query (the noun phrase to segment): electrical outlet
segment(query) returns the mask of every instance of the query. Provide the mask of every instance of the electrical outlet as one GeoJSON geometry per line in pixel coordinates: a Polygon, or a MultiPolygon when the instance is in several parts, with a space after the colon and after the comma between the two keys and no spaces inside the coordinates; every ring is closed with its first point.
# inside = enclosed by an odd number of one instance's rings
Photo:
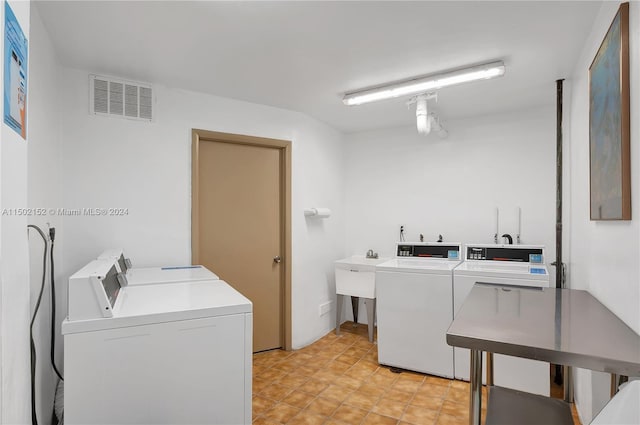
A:
{"type": "Polygon", "coordinates": [[[324,303],[319,306],[319,315],[321,316],[325,315],[331,311],[333,302],[331,301],[324,303]]]}

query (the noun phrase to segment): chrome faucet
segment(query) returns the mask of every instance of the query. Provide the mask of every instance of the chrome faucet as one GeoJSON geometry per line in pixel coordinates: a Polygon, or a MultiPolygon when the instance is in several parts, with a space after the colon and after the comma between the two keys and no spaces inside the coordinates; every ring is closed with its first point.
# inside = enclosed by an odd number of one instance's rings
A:
{"type": "Polygon", "coordinates": [[[375,252],[371,249],[369,250],[368,250],[366,254],[366,258],[378,259],[378,253],[373,253],[375,252]]]}

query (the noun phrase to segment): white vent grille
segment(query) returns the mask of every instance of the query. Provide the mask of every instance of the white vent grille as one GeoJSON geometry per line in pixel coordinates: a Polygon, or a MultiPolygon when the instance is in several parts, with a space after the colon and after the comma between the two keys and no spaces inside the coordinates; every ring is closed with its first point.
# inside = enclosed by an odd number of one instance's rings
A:
{"type": "Polygon", "coordinates": [[[152,119],[152,89],[150,88],[140,86],[140,118],[152,119]]]}
{"type": "Polygon", "coordinates": [[[117,115],[123,115],[123,83],[109,82],[109,113],[117,115]]]}
{"type": "Polygon", "coordinates": [[[138,107],[138,86],[127,84],[125,86],[125,115],[128,117],[139,117],[138,112],[139,108],[138,107]]]}
{"type": "Polygon", "coordinates": [[[119,117],[137,120],[152,121],[153,117],[153,90],[151,84],[140,83],[122,80],[109,77],[105,77],[94,75],[90,75],[90,113],[96,115],[119,117]]]}
{"type": "Polygon", "coordinates": [[[94,81],[94,91],[93,89],[94,102],[92,102],[93,106],[95,112],[100,113],[108,113],[108,81],[96,79],[94,81]]]}

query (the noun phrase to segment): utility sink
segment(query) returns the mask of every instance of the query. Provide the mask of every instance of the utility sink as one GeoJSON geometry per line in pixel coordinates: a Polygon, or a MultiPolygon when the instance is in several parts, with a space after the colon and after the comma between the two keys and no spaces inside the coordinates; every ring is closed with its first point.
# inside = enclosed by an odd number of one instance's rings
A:
{"type": "Polygon", "coordinates": [[[389,258],[368,258],[363,255],[356,255],[335,261],[336,266],[339,265],[345,265],[357,267],[364,269],[368,271],[375,271],[375,267],[376,265],[389,260],[389,258]],[[365,266],[361,268],[360,266],[365,266]]]}
{"type": "Polygon", "coordinates": [[[375,297],[375,266],[389,260],[389,258],[367,258],[361,255],[355,255],[335,262],[336,282],[336,293],[339,294],[374,299],[375,297]]]}
{"type": "Polygon", "coordinates": [[[375,284],[375,271],[377,265],[389,260],[388,258],[370,258],[360,255],[355,255],[335,262],[335,271],[337,302],[336,315],[336,335],[340,333],[341,316],[343,303],[345,297],[351,297],[354,321],[357,323],[358,317],[358,303],[359,298],[363,298],[366,306],[368,327],[369,341],[373,343],[374,335],[375,311],[375,299],[376,295],[375,284]]]}

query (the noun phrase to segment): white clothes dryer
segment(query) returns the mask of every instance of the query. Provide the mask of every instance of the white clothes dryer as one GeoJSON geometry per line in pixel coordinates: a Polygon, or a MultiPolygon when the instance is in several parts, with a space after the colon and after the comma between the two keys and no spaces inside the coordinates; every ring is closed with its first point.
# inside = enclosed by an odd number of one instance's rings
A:
{"type": "Polygon", "coordinates": [[[69,278],[68,315],[62,325],[65,347],[64,363],[65,377],[65,423],[73,425],[101,424],[250,424],[252,415],[252,303],[222,280],[172,283],[121,287],[115,264],[108,260],[95,260],[69,278]]]}
{"type": "MultiPolygon", "coordinates": [[[[453,286],[454,314],[458,312],[475,283],[498,285],[505,286],[505,291],[499,293],[501,297],[510,297],[508,287],[515,286],[533,288],[550,287],[550,276],[544,262],[545,256],[545,246],[529,245],[470,244],[465,246],[465,261],[454,270],[453,286]]],[[[534,360],[494,354],[494,384],[500,386],[542,395],[550,396],[550,376],[549,363],[534,360]]],[[[455,378],[469,381],[470,359],[469,349],[454,347],[455,378]]],[[[526,309],[531,307],[521,304],[520,309],[526,309]]],[[[497,299],[497,306],[501,305],[497,299]]],[[[516,316],[518,311],[513,312],[516,316]]]]}
{"type": "Polygon", "coordinates": [[[115,262],[118,272],[122,273],[127,280],[122,283],[125,285],[139,285],[176,282],[209,280],[220,279],[217,275],[202,265],[194,265],[155,267],[133,268],[130,259],[125,257],[122,249],[107,249],[97,258],[100,260],[110,260],[115,262]]]}

